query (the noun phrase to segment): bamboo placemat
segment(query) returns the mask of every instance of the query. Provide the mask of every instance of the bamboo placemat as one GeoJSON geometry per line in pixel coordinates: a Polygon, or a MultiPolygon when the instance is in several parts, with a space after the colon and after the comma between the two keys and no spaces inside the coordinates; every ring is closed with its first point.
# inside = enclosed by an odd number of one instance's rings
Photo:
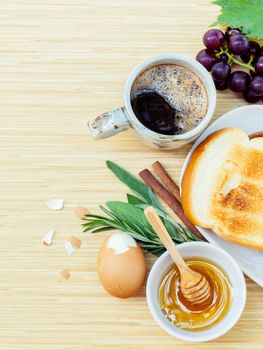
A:
{"type": "MultiPolygon", "coordinates": [[[[171,350],[177,348],[201,350],[208,349],[249,349],[258,350],[263,348],[263,319],[262,290],[247,278],[248,298],[245,311],[240,321],[228,334],[213,342],[205,344],[184,343],[169,336],[156,325],[147,308],[144,289],[138,297],[128,300],[113,299],[102,288],[96,275],[96,257],[104,235],[92,236],[81,232],[80,224],[73,214],[74,205],[84,204],[94,211],[104,201],[124,198],[125,189],[105,167],[105,159],[112,159],[135,173],[160,159],[177,181],[185,157],[190,146],[174,152],[163,152],[150,149],[142,144],[131,131],[108,140],[95,142],[89,137],[86,125],[87,120],[106,110],[122,105],[122,91],[127,74],[139,61],[155,54],[166,52],[184,53],[193,56],[202,48],[202,34],[215,19],[219,9],[207,0],[165,0],[161,1],[151,0],[26,0],[2,0],[0,4],[1,43],[0,70],[0,99],[1,113],[0,136],[1,225],[0,246],[0,350],[57,350],[116,349],[171,350]],[[73,234],[82,239],[82,248],[71,257],[66,256],[63,243],[73,234]],[[65,198],[65,208],[59,212],[52,212],[43,205],[50,198],[65,198]],[[41,244],[42,235],[52,227],[56,230],[53,246],[45,247],[41,244]],[[70,270],[72,278],[60,284],[59,272],[65,268],[70,270]]],[[[231,92],[219,92],[215,118],[234,108],[246,103],[231,92]]],[[[153,260],[149,258],[149,268],[153,260]]]]}

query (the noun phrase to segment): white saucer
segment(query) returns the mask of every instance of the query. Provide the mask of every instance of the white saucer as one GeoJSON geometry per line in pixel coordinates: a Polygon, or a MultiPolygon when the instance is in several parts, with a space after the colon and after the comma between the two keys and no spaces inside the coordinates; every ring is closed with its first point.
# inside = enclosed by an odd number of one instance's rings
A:
{"type": "MultiPolygon", "coordinates": [[[[235,127],[240,128],[249,134],[259,131],[263,131],[263,105],[248,105],[233,110],[227,113],[210,125],[206,130],[197,140],[190,151],[186,159],[182,170],[180,184],[186,167],[195,148],[211,133],[219,129],[227,127],[235,127]]],[[[219,246],[227,251],[238,263],[245,274],[262,287],[263,287],[263,252],[259,252],[253,249],[243,247],[237,244],[231,243],[220,238],[212,231],[198,227],[199,230],[209,242],[219,246]]]]}

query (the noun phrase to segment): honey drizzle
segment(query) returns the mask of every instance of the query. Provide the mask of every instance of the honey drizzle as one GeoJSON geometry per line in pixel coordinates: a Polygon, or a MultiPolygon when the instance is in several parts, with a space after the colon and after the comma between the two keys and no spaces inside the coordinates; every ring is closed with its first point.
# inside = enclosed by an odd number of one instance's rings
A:
{"type": "Polygon", "coordinates": [[[197,305],[192,304],[184,298],[180,291],[179,284],[179,272],[176,266],[172,265],[165,274],[161,282],[159,292],[159,300],[162,311],[168,320],[176,326],[185,330],[192,331],[199,331],[207,329],[220,322],[229,310],[231,303],[231,285],[224,271],[213,262],[207,259],[193,257],[185,259],[186,263],[194,270],[198,271],[206,277],[211,287],[211,296],[205,303],[197,305]]]}

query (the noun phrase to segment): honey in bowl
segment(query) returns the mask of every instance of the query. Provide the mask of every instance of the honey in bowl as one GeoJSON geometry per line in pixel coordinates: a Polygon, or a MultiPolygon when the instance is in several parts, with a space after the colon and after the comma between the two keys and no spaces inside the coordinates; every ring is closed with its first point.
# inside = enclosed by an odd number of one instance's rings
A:
{"type": "Polygon", "coordinates": [[[161,309],[166,318],[175,326],[187,331],[202,331],[210,328],[221,321],[230,309],[231,303],[231,285],[227,276],[223,270],[213,262],[207,259],[191,257],[193,258],[186,258],[185,261],[189,267],[205,276],[210,285],[211,292],[210,297],[204,304],[192,304],[185,299],[180,291],[179,284],[180,273],[175,265],[173,265],[167,270],[162,279],[159,290],[159,300],[161,309]]]}

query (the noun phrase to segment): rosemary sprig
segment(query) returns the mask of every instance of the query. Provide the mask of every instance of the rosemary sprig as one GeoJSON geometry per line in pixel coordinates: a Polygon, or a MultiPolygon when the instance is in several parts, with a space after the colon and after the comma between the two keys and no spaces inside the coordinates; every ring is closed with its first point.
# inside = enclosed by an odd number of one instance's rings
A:
{"type": "Polygon", "coordinates": [[[158,256],[162,254],[165,250],[164,246],[144,215],[144,209],[149,205],[154,206],[157,212],[175,243],[181,243],[187,241],[195,241],[199,240],[186,228],[182,226],[165,212],[158,199],[149,187],[124,169],[112,162],[107,161],[108,168],[124,183],[133,191],[135,195],[127,194],[127,199],[128,203],[119,201],[111,201],[106,203],[106,206],[100,206],[100,208],[107,216],[90,214],[86,215],[83,225],[84,232],[90,231],[93,233],[97,233],[117,229],[128,233],[139,242],[141,246],[146,252],[150,252],[158,256]]]}

